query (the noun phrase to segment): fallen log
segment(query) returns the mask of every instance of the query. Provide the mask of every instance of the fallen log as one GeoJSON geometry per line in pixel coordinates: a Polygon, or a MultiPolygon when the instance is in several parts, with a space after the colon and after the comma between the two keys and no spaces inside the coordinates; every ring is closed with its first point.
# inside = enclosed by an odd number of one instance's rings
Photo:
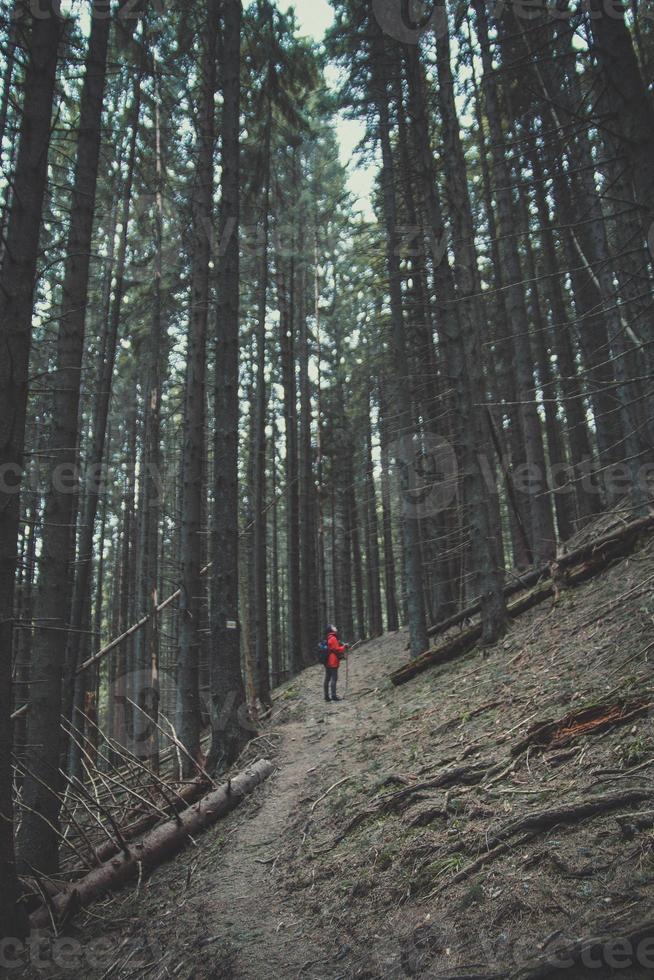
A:
{"type": "MultiPolygon", "coordinates": [[[[443,665],[474,648],[482,637],[482,623],[476,623],[453,638],[449,639],[399,668],[390,675],[390,679],[395,686],[400,686],[431,667],[443,665]]],[[[507,612],[510,619],[514,618],[553,595],[553,583],[545,583],[518,599],[508,607],[507,612]]]]}
{"type": "MultiPolygon", "coordinates": [[[[589,543],[557,560],[557,584],[550,578],[507,606],[507,619],[512,620],[556,594],[563,574],[565,587],[576,587],[605,570],[612,561],[624,557],[634,549],[641,535],[654,527],[654,515],[634,522],[621,530],[596,541],[589,543]]],[[[429,668],[445,664],[475,648],[482,635],[482,623],[476,623],[456,636],[445,641],[394,671],[389,677],[395,686],[405,683],[429,668]]],[[[549,565],[542,572],[549,572],[549,565]]]]}
{"type": "Polygon", "coordinates": [[[609,933],[605,928],[591,937],[560,945],[537,958],[506,974],[507,980],[573,980],[582,980],[612,976],[649,976],[654,965],[654,920],[649,919],[636,923],[614,922],[609,933]]]}
{"type": "MultiPolygon", "coordinates": [[[[179,852],[188,842],[236,808],[244,798],[273,773],[274,765],[267,760],[260,760],[250,768],[208,795],[173,819],[152,830],[140,843],[129,846],[127,854],[121,853],[94,870],[51,900],[51,910],[59,921],[68,921],[79,909],[87,907],[98,899],[149,872],[179,852]]],[[[50,923],[49,910],[43,907],[30,916],[31,929],[46,928],[50,923]]]]}
{"type": "MultiPolygon", "coordinates": [[[[203,779],[198,779],[178,791],[176,798],[164,809],[172,815],[200,800],[209,790],[209,783],[203,779]]],[[[120,828],[123,839],[127,842],[131,842],[135,840],[141,835],[154,827],[162,820],[161,814],[152,810],[132,822],[120,828]]],[[[107,841],[96,849],[97,858],[101,862],[105,862],[121,851],[121,845],[116,841],[107,841]]]]}
{"type": "MultiPolygon", "coordinates": [[[[559,557],[556,562],[560,570],[564,570],[593,556],[598,549],[624,544],[628,547],[643,533],[649,530],[654,530],[654,515],[650,515],[582,546],[559,557]]],[[[466,608],[435,624],[428,629],[428,636],[433,637],[446,632],[450,629],[471,619],[481,613],[481,601],[477,600],[466,608]]],[[[551,574],[551,563],[526,572],[505,587],[504,592],[505,599],[508,599],[517,593],[535,585],[544,578],[549,578],[551,574]]]]}

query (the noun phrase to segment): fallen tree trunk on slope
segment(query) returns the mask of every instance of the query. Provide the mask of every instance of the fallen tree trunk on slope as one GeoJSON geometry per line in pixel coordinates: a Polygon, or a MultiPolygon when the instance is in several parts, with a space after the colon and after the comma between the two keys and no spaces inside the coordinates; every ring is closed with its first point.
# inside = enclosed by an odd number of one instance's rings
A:
{"type": "MultiPolygon", "coordinates": [[[[577,586],[604,571],[613,561],[625,557],[633,551],[643,533],[654,528],[654,515],[632,523],[619,531],[586,545],[557,560],[556,581],[551,578],[509,604],[506,612],[511,621],[556,594],[562,584],[564,588],[577,586]]],[[[482,623],[477,623],[399,668],[390,675],[392,683],[397,686],[405,683],[429,668],[442,665],[473,649],[482,636],[482,623]]],[[[551,567],[546,565],[546,570],[551,574],[551,567]]]]}
{"type": "MultiPolygon", "coordinates": [[[[188,842],[236,808],[244,798],[273,773],[274,765],[267,760],[259,760],[253,766],[202,799],[196,804],[155,829],[139,843],[128,847],[119,855],[92,871],[74,885],[54,897],[50,903],[50,911],[60,922],[67,921],[80,909],[88,906],[98,899],[149,872],[179,852],[188,842]]],[[[50,923],[49,909],[43,907],[30,916],[31,929],[46,928],[50,923]]]]}
{"type": "MultiPolygon", "coordinates": [[[[390,676],[392,683],[396,686],[400,686],[431,667],[443,665],[472,650],[482,637],[482,623],[476,623],[455,637],[442,643],[394,671],[390,676]]],[[[554,588],[552,583],[547,583],[521,597],[508,607],[507,611],[509,618],[514,618],[543,601],[554,594],[554,588]]]]}
{"type": "MultiPolygon", "coordinates": [[[[558,558],[556,562],[560,570],[565,570],[592,557],[597,550],[606,547],[611,547],[615,544],[635,542],[642,534],[654,529],[654,514],[633,522],[627,526],[586,544],[558,558]]],[[[521,591],[534,586],[543,579],[551,577],[551,562],[525,573],[505,587],[504,592],[505,600],[521,591]]],[[[429,628],[427,632],[430,637],[434,637],[471,619],[481,613],[481,601],[477,600],[466,608],[429,628]]]]}
{"type": "MultiPolygon", "coordinates": [[[[172,815],[191,806],[209,792],[210,785],[206,780],[198,779],[176,792],[176,797],[165,809],[168,814],[172,815]]],[[[133,822],[120,827],[121,835],[124,841],[129,842],[136,840],[139,836],[156,826],[163,819],[160,813],[150,811],[141,816],[135,814],[136,818],[133,822]]],[[[122,850],[118,841],[107,841],[94,850],[100,862],[105,862],[122,850]]]]}

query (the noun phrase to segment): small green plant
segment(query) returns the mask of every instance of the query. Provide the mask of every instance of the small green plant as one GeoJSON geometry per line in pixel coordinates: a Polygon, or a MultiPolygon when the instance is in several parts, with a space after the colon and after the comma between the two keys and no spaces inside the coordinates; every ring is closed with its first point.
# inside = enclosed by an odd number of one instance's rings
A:
{"type": "Polygon", "coordinates": [[[626,743],[623,749],[623,754],[625,762],[629,765],[635,765],[642,761],[647,757],[648,751],[644,736],[641,734],[626,743]]]}
{"type": "Polygon", "coordinates": [[[299,688],[294,685],[282,692],[279,696],[279,701],[287,700],[299,697],[299,688]]]}

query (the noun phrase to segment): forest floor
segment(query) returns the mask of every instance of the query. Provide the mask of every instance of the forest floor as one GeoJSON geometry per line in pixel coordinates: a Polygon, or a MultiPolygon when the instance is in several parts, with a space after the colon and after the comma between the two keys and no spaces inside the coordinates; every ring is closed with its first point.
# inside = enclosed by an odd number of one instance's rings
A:
{"type": "MultiPolygon", "coordinates": [[[[75,923],[74,935],[101,953],[96,967],[40,970],[38,976],[117,978],[231,978],[235,980],[426,977],[453,978],[518,977],[518,966],[573,939],[605,934],[628,936],[631,924],[654,916],[654,814],[651,808],[654,773],[654,686],[650,675],[654,646],[654,543],[651,539],[630,558],[617,563],[605,575],[522,616],[493,650],[474,652],[394,689],[387,674],[408,658],[406,633],[391,634],[356,649],[350,659],[347,697],[341,704],[324,704],[321,667],[311,668],[276,692],[273,712],[255,749],[276,761],[277,773],[229,817],[135,890],[122,892],[75,923]],[[636,812],[649,813],[650,827],[638,828],[636,812]],[[589,802],[585,817],[563,808],[589,802]],[[146,956],[137,951],[134,941],[145,942],[146,956]]],[[[616,953],[615,969],[573,967],[552,977],[654,977],[654,945],[640,967],[616,953]]]]}

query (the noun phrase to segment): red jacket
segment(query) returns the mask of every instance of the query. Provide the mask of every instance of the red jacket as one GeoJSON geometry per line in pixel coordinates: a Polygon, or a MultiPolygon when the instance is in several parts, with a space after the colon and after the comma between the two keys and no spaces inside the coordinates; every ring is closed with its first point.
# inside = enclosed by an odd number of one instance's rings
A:
{"type": "Polygon", "coordinates": [[[334,633],[328,633],[327,641],[329,652],[326,666],[330,668],[338,668],[340,663],[339,654],[344,654],[346,649],[344,645],[340,643],[336,634],[334,633]]]}

